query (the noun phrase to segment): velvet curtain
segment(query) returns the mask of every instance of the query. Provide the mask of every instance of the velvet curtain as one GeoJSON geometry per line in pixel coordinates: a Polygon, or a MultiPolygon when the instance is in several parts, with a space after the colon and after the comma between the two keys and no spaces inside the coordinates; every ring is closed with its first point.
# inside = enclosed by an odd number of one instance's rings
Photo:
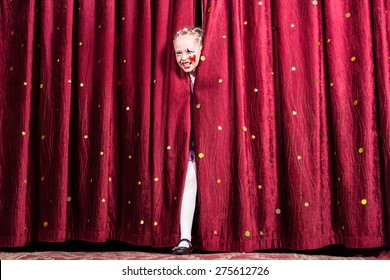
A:
{"type": "Polygon", "coordinates": [[[183,26],[193,25],[195,20],[195,4],[193,0],[179,1],[32,1],[1,1],[1,78],[0,203],[0,246],[21,246],[30,241],[45,241],[56,242],[72,239],[100,242],[110,239],[122,240],[139,245],[170,246],[178,239],[178,206],[184,171],[176,165],[186,166],[187,143],[189,138],[189,96],[184,75],[176,68],[172,46],[173,33],[183,26]],[[172,151],[166,152],[167,145],[172,145],[172,151]],[[159,179],[154,174],[167,173],[159,179]]]}
{"type": "Polygon", "coordinates": [[[389,0],[311,0],[238,1],[197,0],[101,1],[85,0],[25,1],[9,0],[0,2],[0,247],[18,247],[32,241],[60,242],[72,239],[99,242],[118,240],[137,245],[158,247],[173,246],[179,239],[179,212],[187,163],[190,133],[194,133],[197,158],[198,194],[192,241],[197,249],[224,251],[249,251],[274,248],[312,249],[334,244],[363,248],[387,246],[390,241],[390,108],[389,0]],[[184,26],[193,26],[200,14],[205,32],[204,47],[192,98],[188,78],[176,65],[172,45],[173,34],[184,26]]]}
{"type": "Polygon", "coordinates": [[[198,231],[202,248],[245,250],[268,248],[310,249],[342,243],[349,247],[380,247],[389,243],[389,129],[388,97],[389,93],[389,1],[218,1],[206,0],[204,7],[205,46],[203,52],[205,59],[199,70],[196,87],[196,101],[203,105],[194,115],[197,148],[207,155],[199,161],[198,170],[200,183],[198,231]]]}

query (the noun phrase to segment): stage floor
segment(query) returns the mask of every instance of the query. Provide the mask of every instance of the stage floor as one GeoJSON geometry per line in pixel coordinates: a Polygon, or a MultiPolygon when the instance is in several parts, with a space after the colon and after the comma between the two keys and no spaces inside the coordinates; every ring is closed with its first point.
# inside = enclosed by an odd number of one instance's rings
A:
{"type": "Polygon", "coordinates": [[[0,260],[102,260],[361,260],[390,259],[390,248],[356,249],[346,248],[341,245],[330,246],[315,250],[301,251],[277,250],[270,250],[247,253],[237,252],[207,252],[195,250],[192,255],[186,256],[176,256],[171,253],[171,248],[154,248],[133,246],[124,242],[110,241],[103,243],[92,243],[80,241],[69,241],[61,243],[28,243],[25,247],[13,248],[0,248],[0,260]]]}
{"type": "Polygon", "coordinates": [[[4,252],[0,253],[0,259],[3,260],[360,260],[377,259],[374,257],[361,256],[351,257],[342,257],[323,255],[312,255],[292,253],[225,253],[201,254],[197,253],[187,256],[177,256],[169,254],[146,252],[74,252],[52,251],[46,251],[44,252],[4,252]]]}

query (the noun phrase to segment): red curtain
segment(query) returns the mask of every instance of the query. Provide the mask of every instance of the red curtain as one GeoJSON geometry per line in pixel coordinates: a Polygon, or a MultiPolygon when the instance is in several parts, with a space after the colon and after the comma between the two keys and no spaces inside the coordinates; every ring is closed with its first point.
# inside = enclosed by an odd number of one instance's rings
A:
{"type": "Polygon", "coordinates": [[[293,0],[231,1],[203,0],[200,12],[196,0],[132,1],[89,1],[14,1],[0,2],[0,247],[18,247],[32,241],[59,242],[72,239],[96,242],[119,240],[138,245],[158,247],[173,246],[179,239],[179,211],[188,156],[190,132],[194,133],[196,153],[205,155],[197,158],[198,200],[193,231],[195,248],[222,251],[249,251],[274,248],[312,249],[334,244],[357,248],[389,246],[390,240],[390,59],[389,40],[390,2],[386,0],[307,1],[293,0]],[[202,14],[205,33],[202,61],[198,70],[193,99],[190,95],[189,80],[176,64],[171,40],[178,29],[195,24],[197,11],[202,14]]]}
{"type": "Polygon", "coordinates": [[[198,169],[200,185],[198,230],[200,247],[218,250],[253,250],[267,248],[311,249],[333,244],[342,243],[349,247],[380,247],[389,243],[389,120],[388,102],[389,88],[389,1],[215,1],[204,1],[204,26],[206,33],[203,54],[206,58],[200,67],[196,87],[196,99],[202,106],[200,110],[194,110],[195,129],[197,146],[206,156],[199,162],[198,169]]]}

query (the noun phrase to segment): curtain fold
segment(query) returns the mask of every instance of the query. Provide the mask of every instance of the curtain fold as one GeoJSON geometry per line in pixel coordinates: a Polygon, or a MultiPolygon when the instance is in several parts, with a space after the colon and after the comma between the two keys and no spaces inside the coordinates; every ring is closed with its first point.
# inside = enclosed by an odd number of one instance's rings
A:
{"type": "MultiPolygon", "coordinates": [[[[387,30],[382,24],[377,33],[373,28],[375,21],[373,11],[386,13],[388,3],[384,1],[304,1],[211,1],[204,1],[206,39],[203,54],[207,59],[200,66],[195,96],[202,108],[194,113],[196,142],[200,151],[207,156],[199,160],[198,171],[200,183],[197,245],[203,249],[226,250],[254,250],[264,248],[310,249],[342,243],[349,247],[379,247],[387,244],[386,234],[389,225],[388,208],[388,184],[380,178],[387,164],[380,159],[388,153],[382,155],[378,125],[384,121],[378,114],[378,106],[387,101],[387,92],[377,97],[375,67],[378,63],[388,74],[388,59],[382,55],[379,61],[374,50],[376,35],[388,42],[387,30]]],[[[388,134],[386,128],[382,132],[385,138],[388,134]]],[[[381,80],[382,86],[390,82],[381,80]]],[[[387,24],[385,18],[379,23],[387,24]]]]}
{"type": "Polygon", "coordinates": [[[355,248],[388,247],[390,238],[390,157],[389,110],[390,74],[389,29],[390,4],[389,0],[303,1],[238,0],[234,1],[208,0],[120,1],[72,0],[32,1],[1,1],[0,9],[0,247],[19,247],[33,241],[56,242],[79,240],[94,242],[117,240],[140,246],[166,247],[175,245],[179,239],[179,215],[188,156],[191,130],[195,141],[198,193],[192,240],[195,248],[210,251],[250,251],[276,248],[306,250],[337,244],[355,248]],[[201,61],[197,74],[194,93],[190,96],[190,80],[176,64],[172,43],[174,32],[202,21],[205,35],[201,61]]]}
{"type": "Polygon", "coordinates": [[[390,64],[383,63],[383,61],[390,61],[390,49],[389,45],[390,35],[390,24],[389,13],[390,5],[389,1],[380,1],[372,1],[372,9],[371,9],[373,20],[372,27],[374,42],[373,46],[375,71],[375,85],[376,101],[378,105],[377,114],[378,132],[380,152],[381,172],[377,174],[382,186],[383,196],[383,200],[382,204],[383,210],[384,223],[383,228],[385,229],[387,244],[390,237],[390,228],[389,230],[390,219],[390,149],[389,145],[390,141],[390,135],[389,131],[390,125],[390,110],[389,112],[390,102],[389,96],[390,90],[390,64]]]}
{"type": "Polygon", "coordinates": [[[342,3],[333,3],[332,7],[325,2],[324,8],[327,16],[326,26],[327,30],[327,40],[330,106],[332,113],[332,125],[334,136],[334,150],[337,181],[336,185],[339,202],[342,228],[345,242],[353,247],[365,246],[377,246],[384,243],[384,227],[385,223],[383,207],[384,192],[382,190],[383,186],[380,180],[381,171],[378,128],[378,116],[375,84],[376,82],[374,70],[375,62],[373,47],[372,25],[374,21],[372,11],[377,3],[370,1],[347,1],[342,3]]]}

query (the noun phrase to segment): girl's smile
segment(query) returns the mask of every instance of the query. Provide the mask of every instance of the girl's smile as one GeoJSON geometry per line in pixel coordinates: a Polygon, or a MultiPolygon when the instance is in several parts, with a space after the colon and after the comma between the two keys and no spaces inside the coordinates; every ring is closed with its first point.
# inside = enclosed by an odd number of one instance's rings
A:
{"type": "Polygon", "coordinates": [[[194,74],[195,70],[199,63],[199,59],[202,47],[201,44],[196,41],[192,35],[186,35],[181,37],[176,38],[174,42],[174,47],[176,56],[176,60],[178,64],[186,73],[190,73],[194,74]]]}

